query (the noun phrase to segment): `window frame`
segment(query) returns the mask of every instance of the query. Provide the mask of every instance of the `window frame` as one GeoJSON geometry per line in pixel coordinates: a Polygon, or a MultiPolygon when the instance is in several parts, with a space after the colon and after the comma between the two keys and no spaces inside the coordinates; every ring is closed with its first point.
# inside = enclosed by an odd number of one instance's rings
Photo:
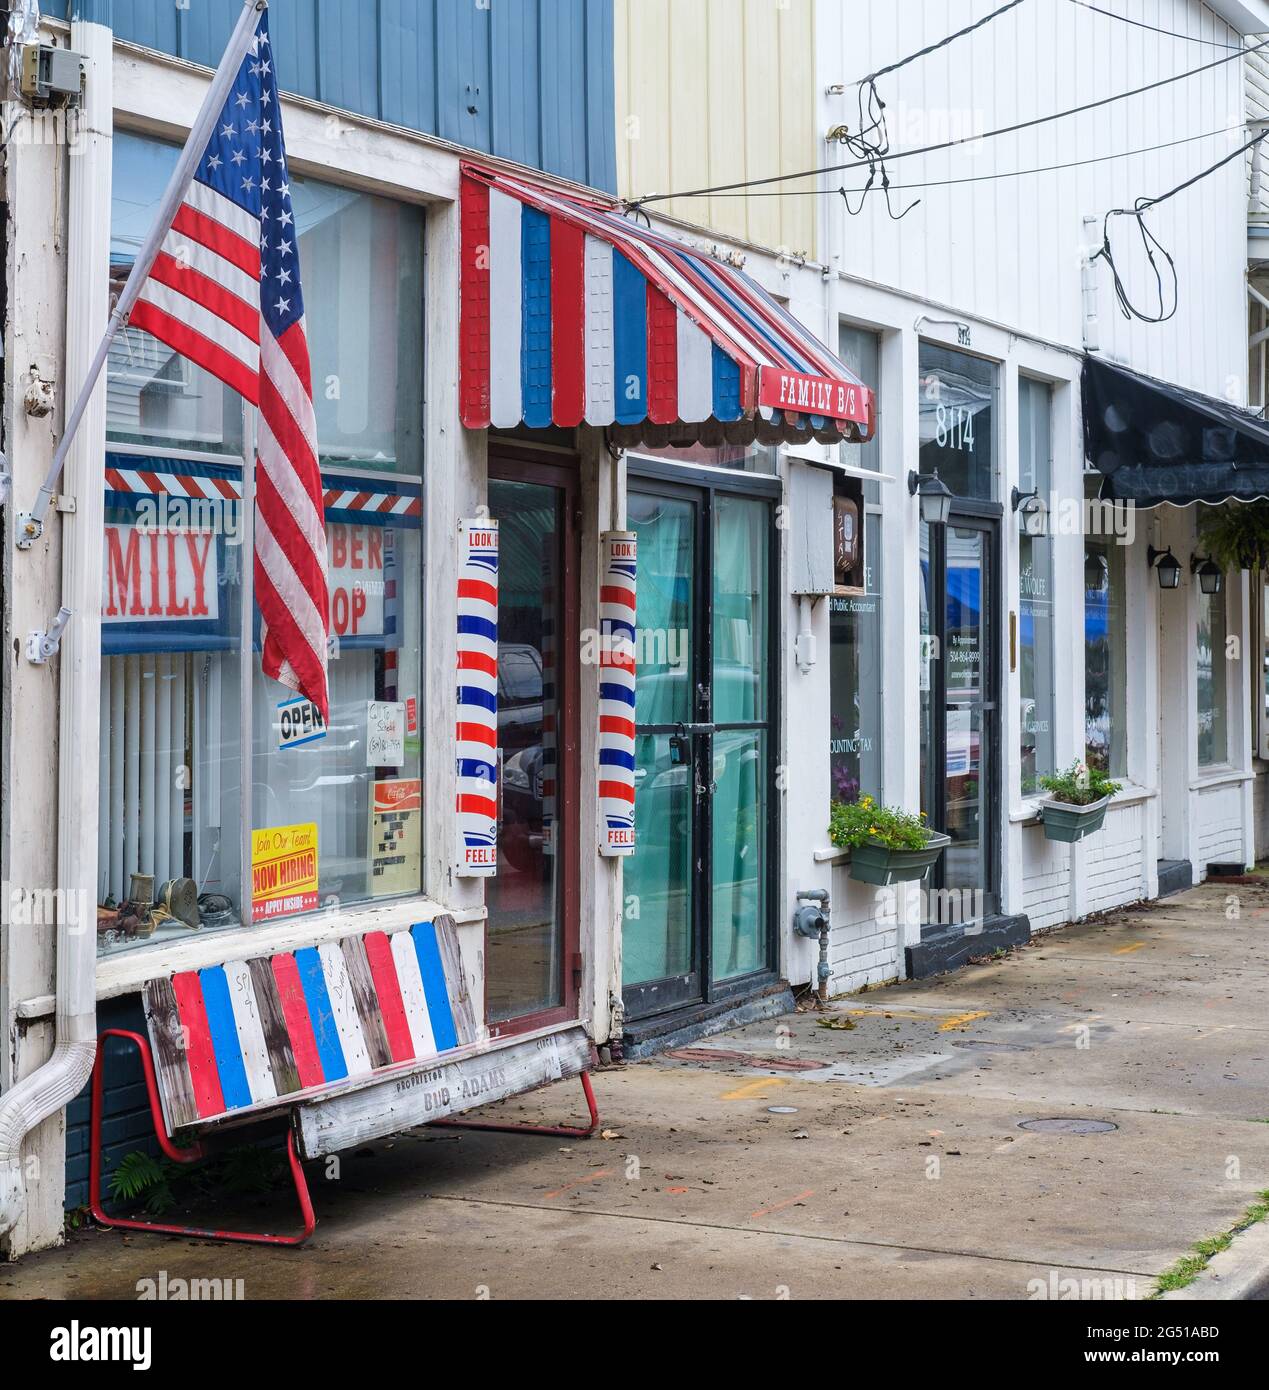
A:
{"type": "Polygon", "coordinates": [[[1235,733],[1234,711],[1231,706],[1231,697],[1239,682],[1230,680],[1229,663],[1223,652],[1212,651],[1213,684],[1218,668],[1222,674],[1219,691],[1211,706],[1213,715],[1220,714],[1223,721],[1224,746],[1219,757],[1209,762],[1202,761],[1199,721],[1201,713],[1197,675],[1198,659],[1198,631],[1202,618],[1202,606],[1209,601],[1214,605],[1219,604],[1222,617],[1223,639],[1227,644],[1230,633],[1229,587],[1224,576],[1217,595],[1205,595],[1195,586],[1196,607],[1193,611],[1191,631],[1195,644],[1194,654],[1196,673],[1194,714],[1195,726],[1194,756],[1198,777],[1204,780],[1233,769],[1232,755],[1235,733]]]}
{"type": "MultiPolygon", "coordinates": [[[[1037,769],[1037,776],[1056,774],[1060,767],[1057,738],[1058,693],[1057,688],[1057,558],[1051,529],[1045,538],[1048,548],[1047,576],[1050,608],[1049,658],[1050,680],[1048,709],[1053,766],[1049,774],[1037,769]]],[[[1056,463],[1055,434],[1056,387],[1054,381],[1018,371],[1018,393],[1020,399],[1024,381],[1030,389],[1042,391],[1047,407],[1048,445],[1046,489],[1039,493],[1047,506],[1054,489],[1054,475],[1056,463]]],[[[1018,636],[1018,704],[1016,714],[1018,721],[1018,796],[1022,803],[1037,802],[1049,795],[1038,785],[1031,793],[1022,789],[1022,759],[1023,747],[1021,671],[1022,641],[1018,636]]],[[[1017,594],[1019,629],[1022,615],[1022,532],[1018,530],[1017,594]]],[[[1018,404],[1018,484],[1022,486],[1022,440],[1023,410],[1018,404]]]]}
{"type": "MultiPolygon", "coordinates": [[[[260,656],[255,644],[255,593],[253,564],[243,564],[237,646],[228,650],[238,661],[239,700],[238,741],[239,790],[238,795],[238,923],[211,931],[206,939],[255,937],[265,933],[294,931],[298,925],[374,913],[381,916],[426,899],[425,877],[428,847],[426,814],[420,812],[421,855],[418,887],[409,892],[338,903],[334,908],[320,899],[317,908],[256,923],[252,921],[251,869],[256,755],[254,744],[257,713],[254,690],[260,656]]],[[[256,455],[258,410],[239,396],[242,451],[228,451],[222,447],[201,448],[196,442],[144,443],[111,434],[109,419],[105,427],[105,453],[116,457],[219,465],[239,470],[242,483],[242,545],[244,554],[254,555],[254,468],[247,465],[256,455]]],[[[418,488],[426,517],[427,384],[419,390],[419,473],[393,472],[341,458],[318,460],[321,474],[352,474],[396,488],[418,488]]],[[[429,627],[426,598],[427,525],[419,524],[417,580],[419,596],[418,640],[421,667],[418,689],[418,780],[425,789],[429,781],[425,666],[429,627]]],[[[426,207],[415,201],[362,187],[343,171],[335,170],[301,176],[310,182],[341,189],[360,198],[376,199],[421,213],[419,257],[426,295],[429,226],[426,207]]],[[[134,959],[173,944],[172,939],[155,936],[98,950],[98,962],[134,959]]],[[[418,369],[422,373],[428,345],[426,299],[419,322],[418,369]]],[[[159,145],[172,145],[164,136],[149,130],[127,128],[129,134],[159,145]]],[[[125,965],[114,969],[125,976],[131,973],[125,965]]],[[[323,506],[323,526],[331,525],[323,506]]]]}

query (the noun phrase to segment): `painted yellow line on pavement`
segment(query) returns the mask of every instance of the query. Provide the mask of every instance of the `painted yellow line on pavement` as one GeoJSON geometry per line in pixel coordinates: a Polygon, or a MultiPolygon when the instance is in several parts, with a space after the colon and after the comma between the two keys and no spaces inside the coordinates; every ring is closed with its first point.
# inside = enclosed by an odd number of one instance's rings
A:
{"type": "Polygon", "coordinates": [[[1119,955],[1124,955],[1132,953],[1143,948],[1148,943],[1144,941],[1140,941],[1116,949],[1114,954],[1119,955]]]}
{"type": "Polygon", "coordinates": [[[943,1032],[963,1027],[972,1021],[987,1017],[990,1011],[974,1011],[958,1015],[953,1015],[941,1024],[938,1031],[943,1032]]]}
{"type": "Polygon", "coordinates": [[[719,1099],[726,1100],[737,1100],[760,1099],[763,1093],[770,1088],[787,1084],[786,1080],[779,1078],[760,1078],[724,1094],[719,1099]]]}
{"type": "Polygon", "coordinates": [[[951,1014],[939,1011],[920,1012],[911,1010],[878,1008],[870,1010],[862,1009],[851,1009],[846,1011],[850,1016],[862,1018],[877,1018],[882,1019],[899,1018],[907,1020],[934,1022],[941,1020],[938,1031],[946,1031],[963,1026],[971,1021],[988,1016],[990,1011],[979,1011],[951,1014]]]}

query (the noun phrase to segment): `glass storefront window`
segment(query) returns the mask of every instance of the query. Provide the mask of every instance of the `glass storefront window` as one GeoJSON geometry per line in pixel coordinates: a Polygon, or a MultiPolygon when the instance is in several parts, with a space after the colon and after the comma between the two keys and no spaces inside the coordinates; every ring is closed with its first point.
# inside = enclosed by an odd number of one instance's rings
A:
{"type": "MultiPolygon", "coordinates": [[[[1019,538],[1019,714],[1022,796],[1039,793],[1039,778],[1054,773],[1054,607],[1052,541],[1048,536],[1033,536],[1022,533],[1019,538]]],[[[1019,487],[1022,492],[1035,492],[1048,506],[1051,483],[1051,389],[1040,382],[1019,378],[1019,487]]]]}
{"type": "Polygon", "coordinates": [[[1223,585],[1220,594],[1210,595],[1197,592],[1198,613],[1196,637],[1197,643],[1197,718],[1198,762],[1201,767],[1220,765],[1228,762],[1227,697],[1227,634],[1226,597],[1223,585]]]}
{"type": "MultiPolygon", "coordinates": [[[[104,585],[99,903],[108,907],[143,904],[104,919],[98,938],[107,951],[212,928],[263,923],[305,912],[418,892],[421,887],[422,778],[421,773],[423,215],[420,209],[298,178],[293,189],[303,281],[310,290],[308,324],[324,494],[331,600],[330,722],[323,729],[307,701],[262,675],[248,531],[243,514],[245,420],[242,400],[149,336],[126,329],[109,361],[104,585]]],[[[116,136],[111,275],[118,289],[150,224],[178,150],[122,132],[116,136]]]]}
{"type": "Polygon", "coordinates": [[[1089,539],[1085,546],[1085,636],[1086,762],[1119,778],[1126,774],[1127,705],[1125,571],[1123,547],[1107,541],[1089,539]]]}
{"type": "Polygon", "coordinates": [[[865,519],[865,593],[856,595],[836,595],[830,601],[830,676],[831,708],[830,749],[831,793],[833,800],[851,802],[864,792],[883,802],[882,762],[883,706],[882,669],[882,602],[879,567],[881,518],[870,512],[865,519]]]}
{"type": "Polygon", "coordinates": [[[995,497],[995,464],[994,431],[997,370],[993,363],[949,348],[922,341],[919,350],[920,389],[919,394],[920,423],[919,472],[927,475],[937,470],[942,481],[958,496],[986,500],[995,497]]]}

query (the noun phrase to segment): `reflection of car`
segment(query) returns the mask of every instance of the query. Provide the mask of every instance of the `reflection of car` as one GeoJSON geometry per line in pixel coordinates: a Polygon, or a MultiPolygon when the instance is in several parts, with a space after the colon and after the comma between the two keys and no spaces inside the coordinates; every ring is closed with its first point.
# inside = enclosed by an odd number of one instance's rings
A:
{"type": "Polygon", "coordinates": [[[539,742],[503,759],[502,771],[501,802],[502,811],[499,836],[500,851],[516,868],[529,869],[543,851],[543,750],[539,742]]]}
{"type": "Polygon", "coordinates": [[[504,644],[498,648],[498,713],[499,747],[505,760],[538,742],[541,736],[543,720],[543,669],[541,656],[537,649],[527,644],[504,644]]]}

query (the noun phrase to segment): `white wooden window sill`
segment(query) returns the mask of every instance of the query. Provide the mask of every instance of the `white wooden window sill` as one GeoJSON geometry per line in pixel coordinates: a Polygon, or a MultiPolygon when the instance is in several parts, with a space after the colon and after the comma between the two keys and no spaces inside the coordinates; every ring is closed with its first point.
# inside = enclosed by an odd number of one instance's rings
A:
{"type": "Polygon", "coordinates": [[[449,912],[459,926],[485,921],[485,907],[453,910],[427,899],[414,898],[340,913],[311,915],[262,928],[247,927],[211,932],[191,931],[189,939],[100,958],[96,970],[96,991],[99,1001],[139,991],[145,982],[161,973],[194,970],[240,958],[269,955],[318,944],[355,933],[398,930],[449,912]]]}

